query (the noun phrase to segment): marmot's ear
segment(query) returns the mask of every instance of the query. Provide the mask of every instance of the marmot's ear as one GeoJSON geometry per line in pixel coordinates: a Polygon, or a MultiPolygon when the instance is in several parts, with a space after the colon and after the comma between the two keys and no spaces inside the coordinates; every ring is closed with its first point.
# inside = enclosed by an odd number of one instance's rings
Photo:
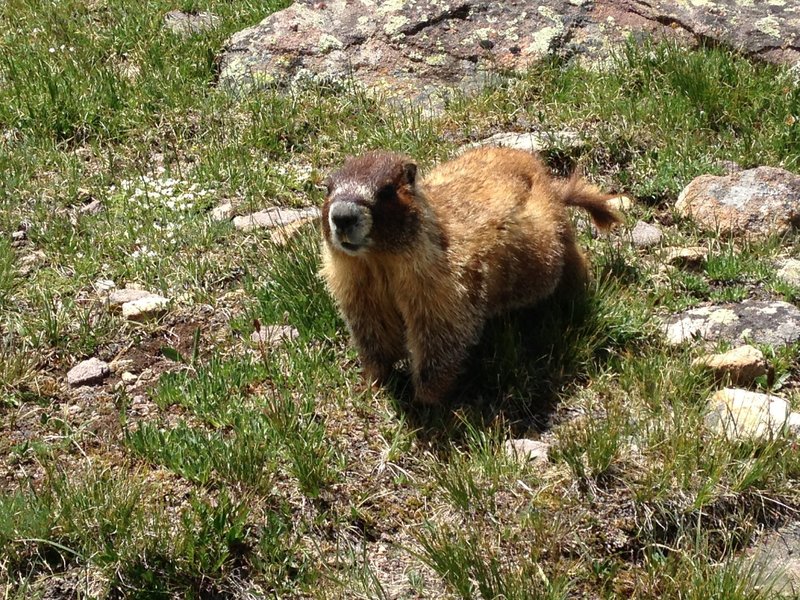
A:
{"type": "Polygon", "coordinates": [[[413,186],[415,185],[417,172],[417,167],[415,163],[412,162],[408,162],[403,165],[403,174],[406,181],[408,185],[413,186]]]}

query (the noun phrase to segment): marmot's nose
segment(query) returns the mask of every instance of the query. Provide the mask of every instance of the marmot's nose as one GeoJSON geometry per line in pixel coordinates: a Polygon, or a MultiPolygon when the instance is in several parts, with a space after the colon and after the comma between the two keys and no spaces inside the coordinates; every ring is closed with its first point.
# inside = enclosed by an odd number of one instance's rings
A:
{"type": "Polygon", "coordinates": [[[351,228],[357,223],[358,219],[358,215],[347,213],[342,214],[333,214],[331,218],[335,227],[339,231],[345,232],[351,228]]]}

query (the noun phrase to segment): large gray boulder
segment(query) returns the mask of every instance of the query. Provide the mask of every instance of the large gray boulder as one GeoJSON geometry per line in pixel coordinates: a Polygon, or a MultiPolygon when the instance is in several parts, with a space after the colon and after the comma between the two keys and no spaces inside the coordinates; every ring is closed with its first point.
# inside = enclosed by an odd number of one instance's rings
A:
{"type": "Polygon", "coordinates": [[[690,44],[710,40],[771,61],[793,64],[800,58],[800,16],[789,2],[744,2],[736,0],[708,0],[688,2],[684,0],[511,0],[503,3],[484,0],[333,0],[326,2],[302,0],[231,37],[221,58],[220,83],[236,88],[254,83],[285,85],[301,78],[344,80],[350,77],[390,98],[414,99],[418,102],[436,101],[441,90],[452,86],[471,91],[483,85],[488,74],[499,69],[520,70],[546,55],[577,56],[589,61],[606,58],[625,38],[646,36],[675,39],[690,44]]]}

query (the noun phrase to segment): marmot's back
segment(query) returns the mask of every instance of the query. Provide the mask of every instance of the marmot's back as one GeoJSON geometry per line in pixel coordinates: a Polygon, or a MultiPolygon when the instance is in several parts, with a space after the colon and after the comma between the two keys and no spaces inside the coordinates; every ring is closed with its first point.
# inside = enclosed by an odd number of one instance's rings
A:
{"type": "Polygon", "coordinates": [[[491,147],[472,150],[436,168],[423,180],[422,185],[439,217],[452,245],[451,256],[462,262],[466,278],[476,282],[480,279],[489,313],[493,314],[517,306],[531,303],[552,293],[561,276],[565,235],[570,235],[564,205],[553,189],[546,167],[532,154],[519,150],[491,147]]]}

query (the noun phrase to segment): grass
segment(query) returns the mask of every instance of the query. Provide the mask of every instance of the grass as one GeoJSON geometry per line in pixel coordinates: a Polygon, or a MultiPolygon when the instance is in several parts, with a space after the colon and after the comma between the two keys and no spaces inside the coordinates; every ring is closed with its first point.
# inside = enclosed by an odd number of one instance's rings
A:
{"type": "MultiPolygon", "coordinates": [[[[745,167],[766,164],[800,172],[799,89],[779,67],[752,63],[718,47],[688,51],[668,45],[627,46],[606,70],[591,71],[555,59],[533,65],[527,73],[504,76],[476,96],[453,97],[440,115],[424,119],[413,107],[394,112],[347,84],[321,83],[236,97],[216,88],[214,59],[228,36],[287,3],[201,0],[179,3],[187,11],[209,10],[222,17],[219,27],[185,38],[165,30],[162,16],[176,5],[148,0],[133,10],[122,0],[8,1],[0,9],[0,458],[0,590],[9,598],[79,597],[528,598],[616,597],[769,598],[769,589],[755,589],[746,550],[761,530],[797,517],[800,468],[795,438],[746,443],[715,436],[705,428],[705,399],[718,383],[690,365],[700,349],[666,347],[659,332],[659,316],[709,302],[775,298],[797,303],[798,290],[776,278],[775,261],[798,252],[796,235],[757,241],[718,238],[671,214],[676,194],[697,174],[723,171],[726,159],[745,167]],[[579,162],[593,181],[638,197],[627,217],[662,224],[667,245],[703,246],[709,257],[696,268],[663,266],[659,250],[637,250],[617,237],[595,239],[579,225],[580,239],[592,259],[594,279],[586,298],[568,307],[548,303],[490,323],[452,407],[426,411],[409,406],[402,376],[388,390],[364,387],[345,327],[318,276],[319,230],[307,226],[283,246],[261,231],[244,232],[209,217],[210,208],[230,200],[239,215],[268,206],[321,204],[320,179],[347,154],[379,146],[415,156],[423,168],[452,155],[458,146],[501,130],[578,130],[581,146],[546,150],[543,157],[555,172],[567,173],[579,162]],[[106,280],[163,294],[173,301],[168,316],[148,323],[127,322],[104,298],[106,280]],[[75,390],[63,383],[68,368],[93,355],[115,364],[104,384],[75,390]],[[537,437],[551,444],[548,463],[525,463],[504,452],[506,438],[537,437]],[[274,324],[295,326],[297,339],[275,347],[249,340],[253,331],[274,324]]],[[[798,347],[762,348],[774,371],[753,387],[783,395],[798,408],[798,347]]]]}

